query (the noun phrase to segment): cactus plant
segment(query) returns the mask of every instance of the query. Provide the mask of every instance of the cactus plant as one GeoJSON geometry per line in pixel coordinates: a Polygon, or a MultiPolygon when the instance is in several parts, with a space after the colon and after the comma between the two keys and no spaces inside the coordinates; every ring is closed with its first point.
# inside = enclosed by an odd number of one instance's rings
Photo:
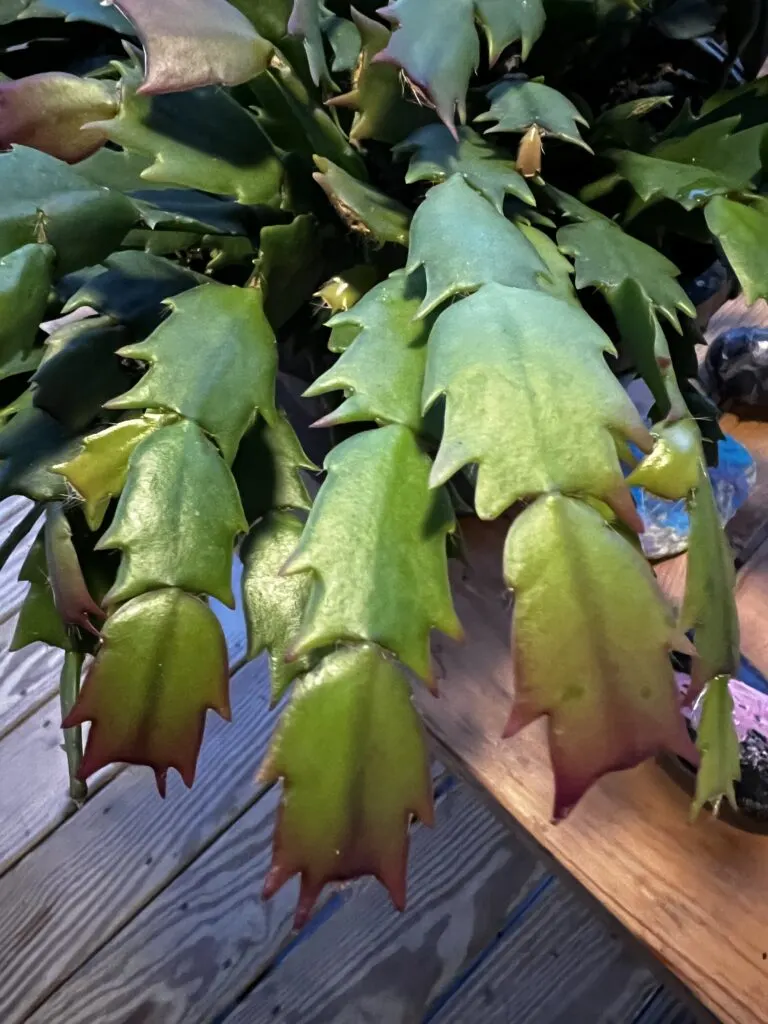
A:
{"type": "Polygon", "coordinates": [[[514,597],[515,696],[506,736],[547,715],[557,818],[562,818],[601,775],[689,745],[669,653],[694,650],[692,681],[708,722],[695,807],[732,793],[735,764],[726,682],[739,657],[731,559],[706,475],[718,415],[695,386],[696,311],[682,284],[722,255],[750,300],[768,297],[768,204],[763,196],[768,87],[755,75],[764,55],[766,5],[657,2],[650,0],[396,0],[388,7],[285,0],[10,0],[0,13],[6,48],[0,55],[0,387],[0,490],[44,505],[46,517],[21,573],[30,584],[12,646],[41,641],[66,650],[61,702],[73,788],[112,760],[149,765],[162,793],[171,767],[191,786],[208,709],[229,716],[226,644],[209,598],[233,606],[232,561],[240,557],[249,657],[269,653],[273,701],[286,703],[261,775],[284,786],[267,894],[300,873],[300,923],[326,883],[373,873],[403,905],[409,818],[433,816],[424,732],[411,702],[411,684],[431,686],[430,632],[460,637],[447,568],[463,515],[510,519],[502,569],[514,597]],[[689,503],[692,524],[686,593],[679,617],[667,605],[639,546],[631,485],[689,503]],[[323,473],[301,447],[299,381],[322,434],[323,473]],[[644,379],[654,401],[650,426],[637,412],[618,376],[644,379]],[[83,754],[79,730],[92,722],[83,754]]]}

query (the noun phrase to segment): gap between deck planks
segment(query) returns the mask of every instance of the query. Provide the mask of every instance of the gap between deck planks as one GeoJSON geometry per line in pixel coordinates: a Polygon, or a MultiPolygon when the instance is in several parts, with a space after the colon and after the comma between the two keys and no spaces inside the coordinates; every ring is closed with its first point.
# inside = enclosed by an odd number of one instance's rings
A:
{"type": "Polygon", "coordinates": [[[506,922],[510,915],[548,875],[539,861],[512,839],[508,832],[464,786],[453,784],[438,802],[435,829],[414,828],[409,859],[409,900],[406,914],[395,913],[382,887],[370,882],[348,888],[338,910],[317,928],[309,928],[225,1020],[227,1024],[301,1024],[369,1021],[391,1024],[420,1021],[430,1003],[446,991],[506,922]]]}
{"type": "Polygon", "coordinates": [[[159,892],[263,794],[253,779],[275,721],[275,713],[268,711],[268,667],[263,658],[240,669],[232,680],[232,724],[210,715],[194,788],[187,792],[175,775],[169,779],[169,795],[165,802],[157,795],[150,771],[128,767],[0,879],[0,1020],[5,1024],[19,1022],[136,915],[159,892]]]}
{"type": "Polygon", "coordinates": [[[356,889],[347,903],[274,965],[222,1024],[411,1024],[450,1021],[520,1021],[550,1024],[556,1020],[628,1024],[659,986],[651,972],[636,963],[598,919],[542,867],[540,860],[524,846],[461,784],[440,805],[434,836],[419,828],[413,839],[408,912],[398,918],[380,888],[369,883],[356,889]],[[488,995],[489,970],[495,971],[495,1003],[488,995]],[[555,998],[559,1015],[549,1014],[555,998]]]}
{"type": "Polygon", "coordinates": [[[455,571],[455,593],[458,612],[470,639],[463,646],[441,638],[434,644],[440,699],[418,690],[417,701],[437,742],[445,748],[466,777],[474,780],[545,850],[722,1019],[735,1024],[765,1024],[761,1008],[768,1005],[768,965],[762,955],[768,952],[768,840],[736,830],[708,816],[688,825],[688,797],[653,763],[603,779],[587,795],[569,819],[556,826],[551,823],[552,781],[541,721],[509,742],[499,739],[511,705],[513,685],[509,650],[510,608],[500,570],[504,525],[469,522],[464,530],[470,565],[455,571]]]}
{"type": "Polygon", "coordinates": [[[660,986],[649,970],[639,964],[620,937],[608,934],[604,924],[589,911],[572,890],[555,879],[526,915],[524,928],[510,929],[489,952],[482,965],[446,1003],[426,1019],[424,1024],[465,1024],[469,1021],[481,1021],[485,1024],[575,1024],[629,1024],[660,986]]]}
{"type": "MultiPolygon", "coordinates": [[[[0,789],[0,876],[74,812],[76,807],[69,797],[66,760],[61,745],[58,675],[63,656],[62,652],[36,643],[16,652],[3,654],[3,675],[0,681],[0,767],[4,782],[0,789]]],[[[213,605],[224,629],[233,673],[243,663],[245,652],[245,631],[241,609],[229,610],[214,600],[213,605]]],[[[110,766],[92,778],[88,785],[92,795],[122,770],[121,766],[110,766]]],[[[14,620],[0,624],[0,641],[6,649],[13,632],[14,620]]],[[[240,563],[236,558],[233,582],[238,594],[240,563]]],[[[5,572],[0,575],[0,593],[9,583],[5,572]]]]}
{"type": "MultiPolygon", "coordinates": [[[[247,816],[252,814],[255,813],[256,809],[257,808],[252,808],[252,810],[248,812],[247,811],[247,816]]],[[[238,827],[236,826],[235,826],[231,829],[232,833],[233,835],[234,833],[234,827],[238,827]]],[[[2,600],[0,597],[0,607],[2,607],[2,600]]],[[[0,725],[2,725],[2,718],[0,718],[0,725]]],[[[154,903],[150,905],[152,906],[150,907],[155,907],[155,903],[154,903]]],[[[22,590],[22,594],[23,592],[23,586],[19,589],[22,590]]],[[[105,952],[108,952],[110,950],[105,950],[105,952]]],[[[20,565],[20,559],[18,559],[19,563],[20,565]]],[[[177,880],[180,882],[183,880],[177,880]]],[[[165,1018],[163,1018],[163,1021],[165,1021],[165,1018]]],[[[34,530],[33,532],[33,537],[34,535],[34,530]]],[[[155,902],[159,902],[159,899],[158,901],[155,902]]],[[[128,931],[128,929],[125,930],[128,931]]],[[[151,908],[146,908],[149,909],[151,908]]],[[[1,615],[1,611],[0,613],[1,615]]]]}

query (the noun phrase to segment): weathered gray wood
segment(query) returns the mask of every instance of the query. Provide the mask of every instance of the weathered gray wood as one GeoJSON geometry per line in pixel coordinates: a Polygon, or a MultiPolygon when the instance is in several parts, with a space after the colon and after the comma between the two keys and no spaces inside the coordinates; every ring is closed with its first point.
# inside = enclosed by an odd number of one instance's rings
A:
{"type": "MultiPolygon", "coordinates": [[[[39,529],[37,524],[14,550],[0,573],[0,624],[4,622],[15,614],[19,608],[28,584],[18,582],[18,574],[31,544],[39,529]]],[[[30,510],[32,503],[23,498],[12,498],[0,502],[0,542],[6,538],[10,532],[30,510]]]]}
{"type": "MultiPolygon", "coordinates": [[[[268,712],[267,664],[262,658],[243,667],[232,680],[233,723],[228,723],[210,714],[195,785],[188,793],[175,775],[169,779],[169,797],[163,802],[157,795],[149,769],[126,769],[0,879],[0,1022],[12,1024],[21,1020],[114,935],[248,807],[261,793],[253,778],[274,724],[275,714],[268,712]]],[[[30,762],[25,758],[10,784],[5,770],[7,739],[0,747],[5,786],[24,786],[27,794],[50,785],[49,780],[29,780],[30,762]]]]}
{"type": "MultiPolygon", "coordinates": [[[[720,1019],[735,1024],[766,1024],[760,1008],[768,1005],[768,973],[760,956],[768,947],[768,918],[763,911],[768,884],[768,864],[761,836],[733,829],[711,816],[700,816],[695,825],[688,824],[688,797],[653,761],[630,771],[610,774],[588,792],[575,813],[556,826],[551,822],[552,774],[546,747],[545,723],[540,721],[505,743],[499,740],[513,699],[514,677],[509,652],[510,609],[500,572],[504,524],[492,525],[469,521],[462,527],[468,563],[454,574],[454,599],[468,639],[463,646],[437,637],[433,647],[440,697],[437,701],[420,688],[416,700],[434,739],[441,744],[467,778],[474,778],[528,834],[669,968],[720,1019]]],[[[743,587],[736,599],[742,613],[743,587]]]]}
{"type": "Polygon", "coordinates": [[[59,675],[63,658],[63,652],[37,643],[16,652],[7,652],[7,643],[3,643],[5,626],[13,627],[15,620],[11,619],[0,625],[0,661],[0,741],[20,722],[52,697],[57,692],[59,675]]]}
{"type": "Polygon", "coordinates": [[[192,1024],[210,1021],[244,989],[290,935],[298,891],[295,881],[286,886],[266,905],[261,898],[262,883],[269,864],[272,830],[279,794],[277,787],[269,791],[133,920],[27,1019],[27,1024],[126,1024],[127,1020],[149,1024],[192,1024]]]}
{"type": "Polygon", "coordinates": [[[3,739],[0,746],[0,875],[70,814],[74,807],[68,795],[66,758],[60,748],[61,738],[58,700],[49,700],[3,739]]]}
{"type": "MultiPolygon", "coordinates": [[[[76,808],[69,797],[66,759],[61,747],[61,716],[58,698],[58,680],[63,654],[42,644],[34,644],[17,652],[0,654],[0,823],[0,876],[74,812],[76,808]]],[[[245,632],[241,609],[231,610],[220,607],[216,609],[222,620],[234,672],[243,663],[245,648],[245,632]]],[[[89,787],[92,793],[103,786],[121,769],[113,765],[90,780],[89,787]]],[[[12,619],[0,624],[0,644],[4,634],[12,634],[14,623],[12,619]]]]}
{"type": "Polygon", "coordinates": [[[467,980],[430,1019],[432,1024],[463,1024],[479,1020],[486,1024],[573,1024],[578,1021],[593,1024],[617,1024],[631,1021],[658,984],[646,968],[638,965],[619,938],[608,931],[567,887],[555,880],[536,902],[522,923],[504,935],[467,980]]]}
{"type": "MultiPolygon", "coordinates": [[[[62,652],[35,644],[14,653],[8,650],[15,629],[18,612],[29,585],[16,579],[24,558],[39,528],[37,524],[19,545],[0,572],[0,740],[20,722],[41,706],[58,691],[58,678],[63,658],[62,652]]],[[[245,627],[240,599],[241,564],[238,558],[233,559],[233,590],[237,599],[237,607],[232,611],[217,601],[210,602],[222,624],[227,640],[232,672],[243,664],[246,645],[245,627]]],[[[11,498],[0,502],[0,543],[31,508],[33,503],[23,498],[11,498]]]]}
{"type": "Polygon", "coordinates": [[[428,1006],[495,936],[509,916],[546,874],[540,863],[512,837],[466,787],[458,785],[439,802],[435,830],[420,828],[414,831],[409,867],[409,904],[403,915],[396,914],[380,886],[370,883],[353,889],[342,909],[299,944],[263,978],[226,1020],[228,1024],[320,1024],[356,1024],[367,1020],[376,1024],[417,1024],[428,1006]]]}

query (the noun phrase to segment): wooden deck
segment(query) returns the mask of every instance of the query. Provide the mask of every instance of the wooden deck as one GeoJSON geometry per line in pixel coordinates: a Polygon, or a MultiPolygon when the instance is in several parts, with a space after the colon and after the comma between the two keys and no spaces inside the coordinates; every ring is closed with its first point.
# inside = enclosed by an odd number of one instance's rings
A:
{"type": "MultiPolygon", "coordinates": [[[[768,839],[756,839],[749,850],[720,822],[686,825],[685,799],[654,765],[602,782],[565,826],[548,825],[551,790],[537,734],[499,742],[509,690],[508,637],[509,602],[496,582],[499,570],[484,566],[490,548],[486,535],[478,541],[478,567],[460,582],[459,604],[472,640],[471,647],[438,646],[444,698],[421,700],[443,766],[436,766],[437,827],[414,827],[409,877],[409,908],[402,916],[393,911],[379,886],[364,881],[327,894],[307,928],[296,936],[290,925],[298,887],[290,883],[268,904],[260,899],[278,793],[254,780],[273,725],[264,661],[243,663],[244,632],[240,615],[221,609],[233,662],[233,723],[210,717],[195,787],[190,791],[171,778],[167,800],[159,800],[150,771],[121,767],[101,774],[86,805],[76,812],[66,795],[66,763],[60,744],[57,680],[59,656],[36,646],[3,658],[0,680],[0,1022],[47,1024],[434,1024],[686,1024],[711,1018],[654,966],[639,944],[627,941],[627,929],[653,949],[725,1019],[744,1024],[768,1020],[767,944],[768,839]],[[722,886],[742,895],[727,916],[707,932],[695,856],[719,863],[722,886]],[[715,952],[723,961],[720,1003],[703,991],[695,964],[715,952]],[[533,835],[533,847],[501,812],[460,776],[480,782],[533,835]],[[670,831],[683,845],[677,862],[665,863],[670,831]],[[756,957],[756,971],[726,976],[732,965],[756,957]],[[686,933],[690,963],[680,966],[678,933],[686,933]],[[580,886],[570,884],[551,869],[574,872],[580,886]],[[761,893],[740,884],[766,881],[761,893]],[[601,902],[622,922],[598,911],[601,902]],[[766,869],[754,868],[759,851],[766,869]]],[[[750,507],[733,527],[747,537],[740,598],[745,653],[759,667],[768,667],[764,610],[768,599],[768,549],[750,507]]],[[[14,554],[0,578],[0,642],[7,646],[25,586],[15,582],[24,550],[14,554]]],[[[21,514],[20,502],[0,504],[0,537],[21,514]]],[[[768,473],[761,464],[759,489],[768,489],[768,473]]],[[[666,570],[674,590],[677,565],[666,570]]]]}
{"type": "MultiPolygon", "coordinates": [[[[59,656],[35,647],[4,657],[0,685],[0,1020],[5,1024],[253,1024],[463,1022],[480,1015],[482,1021],[551,1024],[556,1021],[657,1024],[659,1008],[673,1006],[686,1024],[693,1020],[624,941],[495,816],[466,784],[436,767],[437,826],[413,829],[408,912],[398,916],[377,884],[360,882],[327,896],[309,926],[297,937],[290,928],[297,887],[291,884],[266,905],[260,898],[278,792],[258,786],[253,778],[275,720],[267,707],[267,676],[263,660],[242,665],[243,631],[238,615],[228,615],[225,622],[234,662],[232,724],[210,718],[196,784],[190,792],[173,778],[166,802],[158,798],[150,771],[129,767],[103,773],[86,805],[76,813],[66,794],[66,763],[60,744],[57,680],[59,656]]],[[[15,583],[21,552],[0,578],[0,632],[6,647],[24,588],[15,583]]],[[[5,534],[19,514],[19,502],[0,505],[0,531],[5,534]]]]}

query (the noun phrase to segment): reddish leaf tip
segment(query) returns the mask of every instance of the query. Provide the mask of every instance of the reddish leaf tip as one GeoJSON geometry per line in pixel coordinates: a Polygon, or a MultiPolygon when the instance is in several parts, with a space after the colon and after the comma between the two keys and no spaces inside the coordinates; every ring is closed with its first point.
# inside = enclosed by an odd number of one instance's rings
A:
{"type": "Polygon", "coordinates": [[[606,497],[606,501],[618,518],[637,534],[644,533],[645,525],[636,508],[631,492],[627,486],[623,484],[606,497]]]}

